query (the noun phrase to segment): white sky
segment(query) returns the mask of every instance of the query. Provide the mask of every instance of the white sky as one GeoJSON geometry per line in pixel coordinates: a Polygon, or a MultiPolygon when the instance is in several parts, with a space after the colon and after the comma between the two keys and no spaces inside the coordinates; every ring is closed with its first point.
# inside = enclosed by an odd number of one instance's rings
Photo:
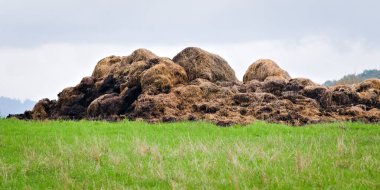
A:
{"type": "Polygon", "coordinates": [[[158,55],[171,58],[187,46],[196,46],[220,55],[228,61],[240,80],[250,64],[259,58],[271,58],[294,77],[307,77],[321,84],[326,80],[339,78],[346,74],[361,72],[365,69],[380,69],[380,28],[377,23],[380,19],[380,2],[368,0],[347,2],[342,0],[236,0],[182,1],[178,0],[156,1],[124,1],[110,0],[76,1],[72,0],[60,1],[37,0],[31,1],[11,0],[0,0],[0,95],[14,98],[38,100],[45,97],[56,99],[56,95],[65,87],[76,85],[82,77],[90,75],[97,61],[108,55],[129,55],[134,49],[141,48],[149,49],[158,55]]]}

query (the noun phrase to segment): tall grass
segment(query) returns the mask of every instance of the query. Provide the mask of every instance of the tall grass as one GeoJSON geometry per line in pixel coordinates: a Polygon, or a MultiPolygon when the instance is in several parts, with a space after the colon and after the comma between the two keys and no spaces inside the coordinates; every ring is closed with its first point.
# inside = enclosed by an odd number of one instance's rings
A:
{"type": "Polygon", "coordinates": [[[0,189],[151,189],[322,189],[380,189],[380,124],[338,123],[294,127],[258,122],[248,126],[237,126],[226,128],[220,128],[208,123],[200,122],[188,122],[164,124],[153,124],[126,121],[114,123],[89,121],[22,121],[11,119],[0,119],[0,189]]]}

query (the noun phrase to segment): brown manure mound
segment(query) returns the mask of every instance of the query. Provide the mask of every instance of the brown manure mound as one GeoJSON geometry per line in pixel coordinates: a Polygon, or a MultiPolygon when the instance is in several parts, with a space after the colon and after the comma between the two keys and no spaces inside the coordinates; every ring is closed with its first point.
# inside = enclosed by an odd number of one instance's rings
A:
{"type": "Polygon", "coordinates": [[[223,81],[236,81],[235,73],[228,63],[224,59],[217,55],[210,53],[199,48],[190,47],[183,50],[174,57],[173,61],[181,66],[185,69],[188,74],[189,80],[191,81],[198,78],[206,79],[212,82],[223,81]]]}
{"type": "Polygon", "coordinates": [[[269,59],[260,59],[255,62],[251,65],[250,65],[243,78],[243,82],[247,82],[252,80],[265,81],[266,79],[270,80],[277,79],[284,80],[288,80],[291,78],[287,72],[283,70],[273,61],[269,59]]]}
{"type": "Polygon", "coordinates": [[[146,61],[158,57],[150,51],[145,49],[136,49],[131,55],[127,56],[114,56],[114,55],[104,58],[98,62],[92,74],[93,77],[98,78],[103,78],[108,76],[109,75],[122,75],[125,69],[131,64],[135,62],[142,61],[146,61]]]}
{"type": "Polygon", "coordinates": [[[144,91],[151,91],[155,93],[165,92],[169,92],[172,87],[176,85],[185,83],[188,79],[186,71],[180,66],[176,64],[167,58],[161,58],[157,59],[149,60],[153,66],[142,73],[140,81],[141,86],[144,91]]]}
{"type": "Polygon", "coordinates": [[[380,122],[380,79],[370,79],[353,86],[347,86],[343,85],[330,87],[321,86],[306,78],[292,78],[274,62],[270,60],[259,60],[250,66],[244,76],[243,82],[236,80],[235,74],[226,61],[219,56],[210,53],[198,48],[186,48],[172,59],[157,56],[148,50],[138,49],[128,56],[109,56],[98,62],[91,76],[83,78],[77,86],[65,88],[58,95],[58,100],[41,99],[34,107],[32,111],[27,111],[23,114],[8,116],[23,119],[94,119],[117,120],[127,118],[133,120],[140,119],[151,122],[167,122],[189,120],[201,120],[210,121],[222,126],[226,126],[234,124],[248,124],[253,122],[257,119],[272,122],[294,125],[301,125],[321,122],[346,121],[380,122]]]}

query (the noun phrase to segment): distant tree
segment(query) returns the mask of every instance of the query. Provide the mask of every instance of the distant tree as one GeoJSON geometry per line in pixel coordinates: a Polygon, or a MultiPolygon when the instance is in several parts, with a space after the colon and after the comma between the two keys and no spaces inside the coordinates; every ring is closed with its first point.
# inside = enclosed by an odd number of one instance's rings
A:
{"type": "Polygon", "coordinates": [[[326,86],[334,86],[332,85],[336,84],[337,81],[335,80],[330,80],[326,81],[323,85],[326,86]]]}
{"type": "Polygon", "coordinates": [[[15,114],[22,113],[27,110],[31,110],[36,102],[29,100],[21,101],[19,100],[0,96],[0,117],[5,117],[9,114],[15,114]]]}
{"type": "Polygon", "coordinates": [[[380,80],[380,70],[374,69],[370,70],[366,70],[359,74],[350,74],[346,75],[342,78],[338,80],[330,80],[326,81],[323,85],[325,86],[344,85],[355,84],[363,81],[367,79],[374,78],[379,78],[380,80]]]}
{"type": "Polygon", "coordinates": [[[372,69],[374,70],[366,70],[362,73],[358,75],[359,78],[363,80],[365,80],[371,78],[380,78],[380,70],[372,69]]]}
{"type": "Polygon", "coordinates": [[[358,83],[362,81],[361,79],[354,74],[349,74],[351,75],[347,75],[343,77],[343,78],[338,81],[337,81],[335,85],[346,85],[358,83]]]}

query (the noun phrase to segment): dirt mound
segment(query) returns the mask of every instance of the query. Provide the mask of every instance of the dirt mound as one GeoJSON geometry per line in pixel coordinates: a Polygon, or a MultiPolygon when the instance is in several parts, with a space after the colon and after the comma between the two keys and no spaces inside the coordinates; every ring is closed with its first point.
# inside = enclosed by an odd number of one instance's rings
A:
{"type": "Polygon", "coordinates": [[[176,64],[167,58],[160,58],[158,59],[154,59],[150,60],[152,67],[143,72],[141,75],[140,83],[143,91],[150,91],[154,93],[158,93],[162,92],[166,93],[170,91],[170,90],[174,85],[186,83],[188,79],[186,71],[180,66],[176,64]]]}
{"type": "Polygon", "coordinates": [[[210,121],[222,126],[234,124],[247,124],[253,122],[257,119],[272,122],[299,125],[321,122],[346,121],[380,122],[380,79],[367,80],[354,86],[344,86],[324,87],[304,78],[292,78],[273,61],[267,60],[260,60],[251,65],[244,76],[244,82],[237,81],[233,71],[223,59],[218,56],[197,48],[186,48],[175,57],[173,62],[170,58],[158,57],[148,50],[140,49],[135,51],[129,56],[112,56],[102,59],[96,66],[92,76],[83,78],[77,86],[65,88],[58,96],[58,100],[43,99],[38,102],[32,111],[27,111],[23,114],[9,116],[24,119],[99,119],[116,120],[126,118],[133,120],[142,119],[151,122],[164,122],[188,120],[203,120],[210,121]]]}
{"type": "Polygon", "coordinates": [[[89,117],[102,117],[116,115],[120,113],[122,108],[123,103],[121,98],[118,94],[114,93],[112,94],[106,94],[101,96],[97,98],[93,101],[91,103],[88,107],[87,109],[87,113],[89,117]]]}
{"type": "Polygon", "coordinates": [[[154,58],[158,58],[158,56],[157,56],[150,51],[145,49],[136,49],[131,55],[122,57],[123,56],[114,56],[114,55],[104,58],[98,62],[93,72],[92,76],[96,78],[104,78],[108,76],[109,75],[115,75],[115,77],[118,77],[119,75],[123,75],[126,68],[131,64],[135,62],[142,61],[147,61],[154,58]]]}
{"type": "Polygon", "coordinates": [[[255,62],[251,65],[250,65],[243,78],[243,81],[246,82],[253,80],[263,81],[268,80],[288,80],[291,78],[288,73],[280,68],[274,61],[267,59],[260,59],[255,62]]]}
{"type": "Polygon", "coordinates": [[[113,72],[121,67],[121,61],[122,57],[113,55],[105,58],[104,58],[98,62],[93,72],[92,76],[98,78],[102,78],[115,73],[113,72]]]}
{"type": "Polygon", "coordinates": [[[237,81],[234,71],[224,59],[217,55],[210,53],[199,48],[190,47],[183,50],[174,57],[173,61],[183,67],[186,71],[188,75],[190,81],[199,78],[206,79],[212,82],[223,81],[237,81]]]}

